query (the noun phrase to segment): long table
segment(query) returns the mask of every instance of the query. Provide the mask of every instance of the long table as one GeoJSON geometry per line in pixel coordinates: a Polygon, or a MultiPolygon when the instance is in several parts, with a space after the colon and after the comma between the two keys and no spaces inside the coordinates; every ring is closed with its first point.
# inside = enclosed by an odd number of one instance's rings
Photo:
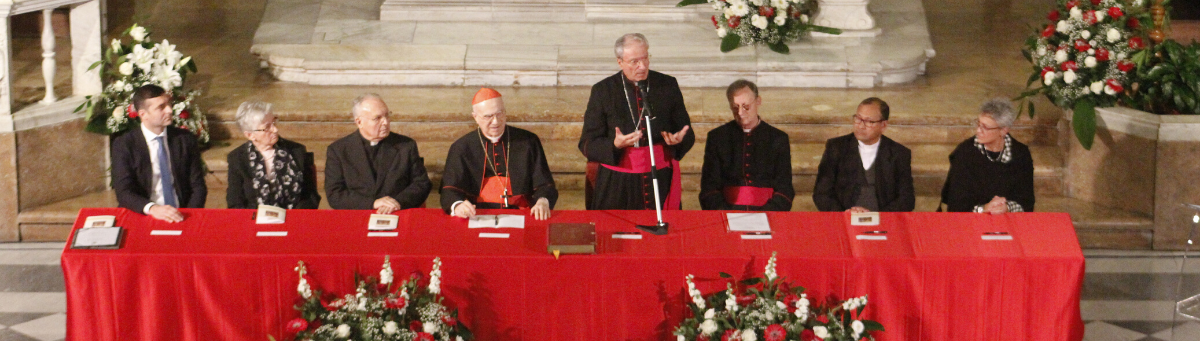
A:
{"type": "MultiPolygon", "coordinates": [[[[297,301],[295,264],[304,260],[317,290],[352,293],[354,272],[377,276],[385,255],[389,255],[398,279],[415,270],[427,274],[434,256],[443,259],[443,295],[480,340],[672,340],[671,331],[687,312],[685,275],[695,274],[698,288],[707,294],[726,288],[717,272],[760,277],[771,252],[778,252],[778,274],[806,288],[815,302],[830,295],[842,298],[870,295],[866,316],[885,325],[877,340],[1081,340],[1083,332],[1079,302],[1085,263],[1069,216],[1061,213],[976,214],[968,213],[882,213],[880,226],[852,226],[847,213],[767,213],[773,232],[770,240],[743,240],[741,234],[726,232],[724,211],[664,211],[672,230],[665,236],[644,235],[642,240],[612,239],[613,231],[636,232],[635,225],[655,222],[653,211],[556,211],[548,222],[527,218],[525,229],[467,229],[466,220],[450,217],[436,209],[401,210],[398,237],[367,237],[368,211],[290,210],[283,225],[254,225],[253,210],[182,210],[187,220],[172,225],[120,208],[82,209],[74,228],[79,229],[88,215],[116,215],[118,225],[128,230],[122,248],[113,250],[65,249],[61,258],[67,290],[67,340],[260,340],[287,337],[282,323],[300,315],[292,308],[297,301]],[[547,223],[596,222],[598,254],[551,256],[546,250],[547,223]],[[887,240],[859,240],[856,236],[871,230],[887,230],[887,240]],[[1013,241],[981,240],[986,232],[1008,232],[1013,241]],[[285,237],[258,237],[257,231],[288,231],[285,237]],[[481,232],[509,233],[508,239],[479,238],[481,232]],[[181,230],[178,236],[151,235],[152,230],[181,230]]],[[[513,213],[518,211],[482,210],[480,214],[513,213]]]]}

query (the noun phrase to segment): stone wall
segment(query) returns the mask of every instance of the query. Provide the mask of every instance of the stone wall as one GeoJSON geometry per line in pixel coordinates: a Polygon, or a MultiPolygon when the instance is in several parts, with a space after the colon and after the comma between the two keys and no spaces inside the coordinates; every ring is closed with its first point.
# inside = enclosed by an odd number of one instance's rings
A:
{"type": "Polygon", "coordinates": [[[84,119],[77,119],[53,125],[16,132],[17,145],[16,149],[19,198],[19,209],[23,211],[36,207],[78,196],[85,193],[103,190],[107,185],[106,175],[107,161],[107,136],[84,132],[84,119]]]}

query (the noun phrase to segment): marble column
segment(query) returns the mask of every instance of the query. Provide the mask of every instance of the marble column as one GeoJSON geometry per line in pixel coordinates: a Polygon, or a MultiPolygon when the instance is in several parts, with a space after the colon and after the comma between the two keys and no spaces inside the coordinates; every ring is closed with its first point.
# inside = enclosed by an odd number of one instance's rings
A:
{"type": "Polygon", "coordinates": [[[0,242],[19,240],[19,227],[17,223],[18,205],[17,171],[16,166],[16,147],[15,126],[13,118],[10,62],[11,58],[10,23],[9,17],[11,6],[0,6],[0,17],[3,21],[0,25],[0,82],[0,242]]]}
{"type": "Polygon", "coordinates": [[[83,96],[97,94],[103,90],[99,72],[99,68],[88,71],[89,67],[101,58],[102,43],[101,6],[101,0],[93,0],[70,7],[70,32],[72,48],[71,55],[73,96],[83,96]]]}

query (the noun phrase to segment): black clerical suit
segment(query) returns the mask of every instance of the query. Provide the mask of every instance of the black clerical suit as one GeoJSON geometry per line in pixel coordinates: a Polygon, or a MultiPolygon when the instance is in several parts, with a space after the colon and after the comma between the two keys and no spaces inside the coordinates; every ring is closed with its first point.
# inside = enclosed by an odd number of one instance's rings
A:
{"type": "MultiPolygon", "coordinates": [[[[667,146],[660,132],[675,133],[691,123],[676,78],[650,70],[647,79],[641,82],[648,90],[645,100],[638,90],[638,85],[625,79],[623,73],[619,72],[595,84],[592,88],[584,119],[584,124],[578,147],[590,162],[597,163],[594,186],[595,190],[587,204],[587,209],[654,209],[654,196],[650,173],[629,173],[612,170],[605,166],[619,167],[628,149],[619,149],[614,146],[615,128],[620,128],[622,134],[629,134],[641,128],[644,135],[638,146],[648,147],[647,138],[652,138],[655,146],[662,146],[666,155],[660,157],[668,161],[682,159],[695,143],[695,132],[690,129],[679,144],[667,146]],[[646,125],[638,109],[639,106],[650,109],[653,134],[644,134],[646,125]]],[[[659,164],[656,173],[658,178],[660,195],[665,209],[680,209],[666,205],[674,177],[672,168],[659,164]]]]}
{"type": "Polygon", "coordinates": [[[792,182],[790,145],[788,134],[764,122],[760,123],[747,134],[735,119],[711,131],[707,135],[701,181],[701,192],[699,196],[701,208],[707,210],[790,211],[795,193],[792,182]],[[765,204],[756,206],[746,205],[735,205],[737,201],[729,201],[736,196],[725,192],[741,186],[768,188],[774,191],[765,204]]]}
{"type": "Polygon", "coordinates": [[[357,131],[334,142],[328,147],[325,174],[326,195],[332,208],[365,210],[374,209],[375,200],[387,196],[396,200],[403,209],[419,207],[424,203],[432,187],[415,140],[392,132],[374,147],[357,131]]]}
{"type": "MultiPolygon", "coordinates": [[[[254,188],[254,175],[250,163],[249,150],[254,147],[248,147],[250,141],[232,150],[227,156],[228,176],[227,204],[229,208],[257,209],[258,205],[258,194],[254,188]]],[[[317,190],[316,169],[312,153],[308,152],[304,145],[286,139],[280,138],[273,148],[287,151],[300,168],[302,175],[295,181],[301,181],[301,190],[295,198],[288,198],[289,201],[294,202],[293,209],[317,209],[321,198],[317,190]]]]}
{"type": "MultiPolygon", "coordinates": [[[[153,166],[149,153],[156,152],[149,149],[146,138],[139,125],[116,137],[111,143],[111,165],[112,183],[120,207],[142,214],[154,191],[153,182],[153,166]]],[[[178,208],[203,208],[206,202],[207,188],[204,178],[203,162],[201,158],[201,151],[196,136],[187,130],[174,127],[166,127],[167,149],[178,208]]]]}
{"type": "MultiPolygon", "coordinates": [[[[818,168],[818,173],[813,195],[814,202],[820,211],[844,211],[852,207],[859,206],[861,189],[869,184],[859,150],[859,142],[852,133],[828,140],[818,168]]],[[[871,169],[874,173],[875,201],[880,212],[909,212],[915,208],[915,197],[911,167],[911,150],[885,136],[881,136],[877,153],[871,169]]]]}
{"type": "MultiPolygon", "coordinates": [[[[973,212],[976,206],[985,205],[992,200],[995,195],[1020,205],[1021,210],[1025,212],[1034,212],[1035,197],[1034,192],[1034,173],[1033,162],[1029,148],[1010,136],[1011,148],[1008,163],[1001,160],[1003,152],[986,155],[975,145],[974,136],[961,142],[949,157],[950,167],[942,192],[942,202],[946,203],[949,212],[973,212]]],[[[1010,205],[1010,211],[1016,208],[1010,205]]]]}
{"type": "Polygon", "coordinates": [[[511,197],[509,202],[510,208],[520,207],[525,208],[532,207],[541,198],[546,198],[552,210],[559,196],[540,141],[534,133],[518,128],[509,126],[496,143],[492,143],[477,130],[461,137],[452,144],[448,153],[441,188],[441,206],[445,212],[451,213],[451,206],[457,201],[468,201],[480,208],[505,208],[502,200],[494,200],[500,202],[480,202],[479,198],[485,179],[495,176],[508,177],[512,183],[508,187],[511,197]]]}

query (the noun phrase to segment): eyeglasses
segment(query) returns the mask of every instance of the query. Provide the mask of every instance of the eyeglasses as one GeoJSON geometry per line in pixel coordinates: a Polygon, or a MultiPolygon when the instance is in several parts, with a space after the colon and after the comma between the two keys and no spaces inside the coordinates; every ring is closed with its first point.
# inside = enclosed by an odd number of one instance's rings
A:
{"type": "Polygon", "coordinates": [[[880,120],[868,120],[861,117],[857,115],[852,115],[853,121],[854,119],[855,124],[862,124],[869,127],[873,127],[881,122],[887,121],[882,119],[880,120]]]}
{"type": "Polygon", "coordinates": [[[495,118],[504,118],[506,114],[506,112],[504,111],[500,111],[495,113],[486,115],[478,115],[477,117],[485,121],[491,121],[495,118]]]}
{"type": "Polygon", "coordinates": [[[736,113],[742,111],[750,111],[752,108],[751,104],[748,103],[746,104],[739,105],[735,104],[731,104],[730,109],[736,113]]]}
{"type": "Polygon", "coordinates": [[[975,124],[975,128],[978,130],[985,132],[995,131],[996,130],[1002,129],[1005,127],[988,127],[981,122],[977,120],[976,120],[975,124]]]}
{"type": "Polygon", "coordinates": [[[277,131],[278,129],[274,122],[269,122],[271,123],[264,124],[262,128],[253,130],[255,132],[260,132],[277,131]]]}
{"type": "Polygon", "coordinates": [[[627,60],[622,59],[622,62],[634,65],[635,66],[648,66],[649,62],[650,55],[647,55],[647,57],[639,59],[635,59],[627,60]]]}

